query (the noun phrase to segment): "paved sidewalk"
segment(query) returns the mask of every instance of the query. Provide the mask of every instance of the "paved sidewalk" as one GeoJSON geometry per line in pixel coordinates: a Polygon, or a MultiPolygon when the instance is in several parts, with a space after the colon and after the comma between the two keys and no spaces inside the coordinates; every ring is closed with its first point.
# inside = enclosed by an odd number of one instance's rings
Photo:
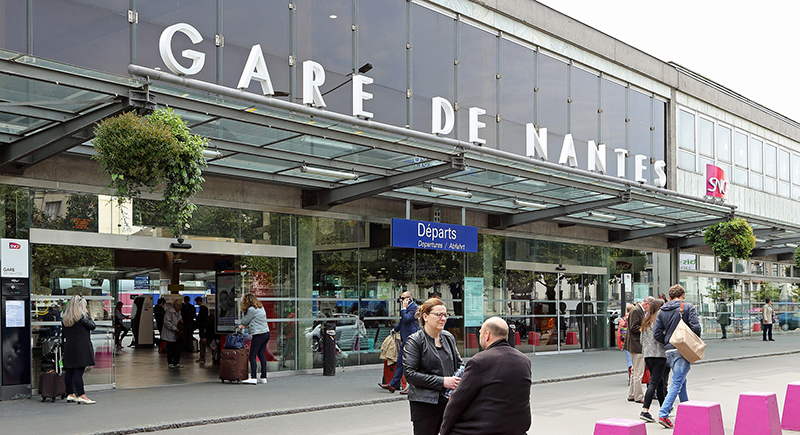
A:
{"type": "MultiPolygon", "coordinates": [[[[153,388],[123,389],[90,393],[98,404],[90,406],[71,404],[61,401],[54,403],[41,403],[38,399],[0,402],[0,421],[3,433],[52,434],[127,434],[263,417],[405,400],[405,396],[389,393],[377,387],[383,369],[379,366],[339,368],[335,377],[324,377],[319,374],[277,377],[271,378],[267,385],[242,385],[214,382],[153,388]]],[[[562,355],[542,355],[532,357],[535,385],[598,376],[626,376],[625,357],[615,349],[562,355]]],[[[744,358],[763,358],[772,355],[800,353],[800,334],[777,337],[775,342],[764,342],[759,339],[741,340],[712,340],[708,343],[705,364],[744,358]]]]}

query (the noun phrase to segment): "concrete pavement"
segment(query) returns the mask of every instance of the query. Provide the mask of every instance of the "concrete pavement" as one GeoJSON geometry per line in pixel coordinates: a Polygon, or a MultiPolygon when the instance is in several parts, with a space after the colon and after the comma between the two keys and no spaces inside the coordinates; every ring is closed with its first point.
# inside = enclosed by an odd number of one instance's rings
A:
{"type": "MultiPolygon", "coordinates": [[[[358,407],[366,412],[375,406],[405,400],[404,396],[389,393],[377,387],[383,369],[378,366],[338,368],[336,377],[324,377],[318,374],[278,377],[271,378],[268,384],[251,386],[214,382],[153,388],[123,389],[90,393],[98,404],[89,406],[71,404],[61,401],[54,403],[41,403],[38,399],[0,402],[0,419],[4,433],[80,434],[129,434],[223,423],[274,416],[311,415],[318,411],[348,408],[348,412],[358,412],[358,407]]],[[[532,356],[534,388],[545,388],[544,384],[551,384],[587,378],[608,378],[609,383],[624,383],[626,378],[625,360],[622,352],[611,350],[558,355],[532,356]]],[[[800,334],[776,336],[776,342],[764,342],[759,339],[741,340],[710,340],[703,365],[721,364],[725,361],[745,360],[800,353],[800,334]]],[[[764,370],[769,372],[769,364],[764,364],[764,370]]]]}

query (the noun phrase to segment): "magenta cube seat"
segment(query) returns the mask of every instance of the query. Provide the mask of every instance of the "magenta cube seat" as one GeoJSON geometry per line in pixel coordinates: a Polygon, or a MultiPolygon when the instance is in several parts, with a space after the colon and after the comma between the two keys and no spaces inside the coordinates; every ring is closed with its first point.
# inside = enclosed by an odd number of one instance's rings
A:
{"type": "Polygon", "coordinates": [[[778,411],[777,398],[775,393],[769,392],[747,392],[740,394],[734,431],[734,435],[780,435],[782,434],[778,411]]]}
{"type": "Polygon", "coordinates": [[[478,341],[477,337],[475,333],[468,333],[466,336],[466,348],[471,349],[477,349],[478,347],[478,341]]]}
{"type": "Polygon", "coordinates": [[[596,422],[594,431],[594,435],[647,435],[646,425],[643,421],[618,418],[611,418],[596,422]]]}
{"type": "Polygon", "coordinates": [[[530,332],[528,336],[528,344],[530,345],[539,346],[540,344],[540,338],[538,333],[534,332],[530,332]]]}
{"type": "Polygon", "coordinates": [[[573,345],[578,344],[577,333],[578,332],[570,331],[566,333],[566,340],[565,344],[568,345],[573,345]]]}
{"type": "Polygon", "coordinates": [[[800,382],[796,382],[788,384],[786,394],[783,411],[781,427],[785,430],[800,431],[800,382]]]}
{"type": "Polygon", "coordinates": [[[699,401],[688,401],[678,405],[674,426],[674,435],[725,435],[721,411],[721,407],[719,403],[699,401]]]}

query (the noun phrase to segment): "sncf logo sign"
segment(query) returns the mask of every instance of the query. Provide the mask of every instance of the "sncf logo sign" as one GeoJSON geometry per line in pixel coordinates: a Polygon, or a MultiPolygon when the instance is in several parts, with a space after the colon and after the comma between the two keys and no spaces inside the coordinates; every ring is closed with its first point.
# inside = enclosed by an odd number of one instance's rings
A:
{"type": "Polygon", "coordinates": [[[9,249],[10,249],[14,250],[21,249],[21,245],[17,243],[11,242],[9,242],[9,249]]]}
{"type": "Polygon", "coordinates": [[[727,191],[729,185],[725,171],[721,168],[707,163],[706,168],[706,196],[727,199],[727,191]]]}

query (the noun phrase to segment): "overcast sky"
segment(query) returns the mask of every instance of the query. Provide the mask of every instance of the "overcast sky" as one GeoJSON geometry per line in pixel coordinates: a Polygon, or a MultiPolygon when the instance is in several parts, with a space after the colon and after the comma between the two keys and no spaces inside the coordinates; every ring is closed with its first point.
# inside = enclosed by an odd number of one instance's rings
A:
{"type": "Polygon", "coordinates": [[[800,0],[763,0],[756,2],[737,2],[714,0],[677,0],[665,1],[625,0],[536,0],[541,3],[664,61],[672,61],[692,70],[778,113],[800,122],[800,46],[800,0]]]}

